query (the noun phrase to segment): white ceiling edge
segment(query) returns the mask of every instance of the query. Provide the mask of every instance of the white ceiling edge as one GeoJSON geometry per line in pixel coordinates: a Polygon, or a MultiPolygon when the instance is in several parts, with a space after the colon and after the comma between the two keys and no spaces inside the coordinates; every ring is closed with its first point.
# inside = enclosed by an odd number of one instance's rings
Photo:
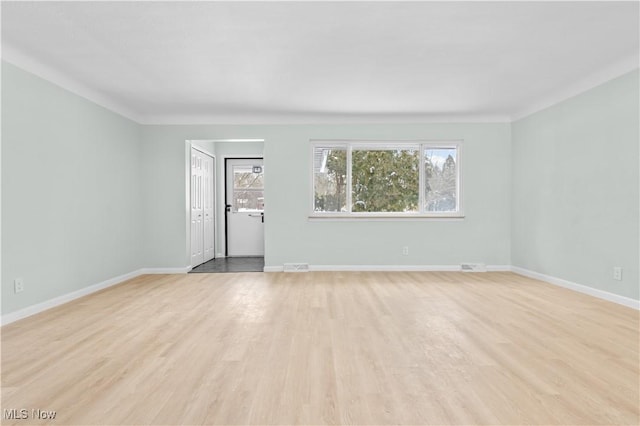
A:
{"type": "Polygon", "coordinates": [[[363,124],[386,123],[390,124],[437,123],[507,123],[512,120],[509,115],[478,115],[406,114],[374,114],[370,115],[332,114],[254,114],[204,115],[196,117],[191,115],[175,115],[147,116],[139,114],[126,106],[47,65],[3,41],[1,56],[3,60],[58,86],[137,123],[143,125],[251,125],[268,124],[272,125],[297,124],[363,124]]]}
{"type": "Polygon", "coordinates": [[[454,123],[511,123],[510,115],[450,115],[386,114],[290,114],[257,114],[253,115],[243,114],[241,115],[205,115],[197,117],[191,116],[160,116],[146,117],[140,124],[147,125],[283,125],[292,124],[297,125],[310,124],[389,124],[454,123]]]}
{"type": "Polygon", "coordinates": [[[510,121],[514,122],[562,102],[596,87],[639,68],[640,66],[640,54],[636,52],[629,56],[604,68],[597,71],[582,79],[578,80],[570,85],[548,97],[536,102],[532,105],[512,115],[510,121]]]}
{"type": "Polygon", "coordinates": [[[204,115],[200,116],[176,115],[148,116],[139,114],[128,107],[62,73],[3,41],[3,45],[0,54],[3,60],[65,89],[111,111],[142,125],[250,125],[269,124],[273,125],[298,124],[377,124],[458,123],[511,123],[563,101],[639,68],[640,57],[637,52],[605,68],[600,70],[562,90],[512,115],[504,114],[485,115],[477,114],[306,114],[254,114],[204,115]]]}
{"type": "Polygon", "coordinates": [[[58,86],[90,101],[113,112],[133,121],[139,124],[141,123],[141,116],[130,108],[91,88],[45,64],[33,57],[24,53],[10,44],[3,40],[2,45],[1,56],[3,60],[58,86]]]}

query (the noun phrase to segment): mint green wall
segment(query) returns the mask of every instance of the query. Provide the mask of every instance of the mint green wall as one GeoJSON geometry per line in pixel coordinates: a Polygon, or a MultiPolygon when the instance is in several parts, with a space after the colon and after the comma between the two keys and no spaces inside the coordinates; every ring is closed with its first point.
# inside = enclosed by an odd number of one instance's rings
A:
{"type": "MultiPolygon", "coordinates": [[[[218,139],[259,139],[259,128],[239,128],[215,125],[193,126],[150,126],[142,127],[141,147],[146,160],[143,165],[143,180],[145,212],[147,219],[143,241],[146,266],[152,268],[176,268],[188,266],[190,261],[187,251],[188,230],[185,224],[190,211],[186,202],[187,189],[184,181],[188,175],[188,164],[186,160],[186,141],[198,141],[218,139]]],[[[216,156],[216,163],[218,183],[222,183],[222,157],[231,153],[238,155],[262,155],[262,144],[238,143],[237,150],[231,150],[228,143],[216,143],[215,147],[205,142],[196,142],[216,156]]],[[[218,201],[218,219],[217,251],[220,251],[223,235],[221,209],[223,201],[220,197],[218,201]]],[[[218,192],[218,196],[223,197],[223,193],[218,192]]]]}
{"type": "Polygon", "coordinates": [[[2,61],[2,314],[8,313],[138,269],[142,266],[140,247],[144,220],[141,216],[140,155],[140,126],[89,101],[2,61]],[[14,295],[13,279],[23,276],[25,291],[14,295]]]}
{"type": "Polygon", "coordinates": [[[639,72],[634,71],[570,99],[513,123],[512,167],[513,171],[512,238],[512,259],[513,265],[635,299],[639,299],[639,125],[639,72]],[[624,267],[623,282],[611,279],[614,265],[624,267]]]}
{"type": "Polygon", "coordinates": [[[212,146],[220,166],[223,155],[259,155],[263,150],[266,167],[266,214],[265,235],[268,266],[280,266],[286,262],[303,262],[315,265],[456,265],[462,262],[483,262],[490,265],[513,265],[638,299],[638,126],[638,72],[631,73],[515,123],[470,124],[253,125],[141,126],[11,65],[2,63],[2,310],[5,314],[141,268],[171,268],[188,266],[186,180],[188,172],[186,140],[238,139],[265,139],[264,145],[243,143],[212,146]],[[308,221],[311,185],[309,139],[463,139],[464,220],[308,221]],[[13,294],[13,278],[24,277],[25,292],[13,294]],[[611,279],[612,266],[624,267],[624,282],[611,279]],[[409,246],[410,255],[402,256],[402,246],[409,246]]]}
{"type": "Polygon", "coordinates": [[[286,262],[304,262],[315,265],[456,265],[462,262],[483,262],[493,265],[508,265],[510,261],[510,124],[496,124],[337,125],[193,126],[143,126],[144,182],[148,223],[145,250],[147,267],[176,267],[188,265],[186,250],[185,166],[185,140],[248,138],[264,138],[266,223],[265,227],[266,265],[279,266],[286,262]],[[466,217],[463,221],[386,221],[312,222],[308,221],[310,198],[310,140],[319,138],[376,139],[464,139],[464,206],[466,217]],[[409,246],[410,255],[402,256],[402,246],[409,246]]]}

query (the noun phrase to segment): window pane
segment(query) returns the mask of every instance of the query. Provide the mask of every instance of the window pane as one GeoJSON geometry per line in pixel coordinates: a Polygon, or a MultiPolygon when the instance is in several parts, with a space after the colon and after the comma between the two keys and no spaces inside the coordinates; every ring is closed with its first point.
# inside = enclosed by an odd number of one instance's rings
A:
{"type": "Polygon", "coordinates": [[[429,148],[424,151],[425,167],[425,210],[428,212],[448,212],[457,211],[457,152],[456,148],[429,148]]]}
{"type": "Polygon", "coordinates": [[[234,189],[233,193],[232,206],[234,212],[239,212],[264,211],[264,182],[263,167],[255,168],[261,172],[255,174],[253,166],[233,166],[234,189]]]}
{"type": "Polygon", "coordinates": [[[352,154],[352,212],[416,212],[420,209],[418,205],[419,195],[419,151],[415,149],[391,149],[381,150],[353,149],[352,154]]]}
{"type": "Polygon", "coordinates": [[[347,153],[346,148],[332,148],[316,147],[314,150],[314,211],[319,212],[342,212],[346,211],[346,193],[347,153]]]}

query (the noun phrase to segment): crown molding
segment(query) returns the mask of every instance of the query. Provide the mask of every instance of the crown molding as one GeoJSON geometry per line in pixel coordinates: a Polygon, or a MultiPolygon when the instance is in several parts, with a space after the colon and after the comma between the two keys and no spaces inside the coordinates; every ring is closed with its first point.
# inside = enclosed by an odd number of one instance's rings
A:
{"type": "Polygon", "coordinates": [[[522,109],[511,117],[510,121],[514,122],[535,113],[550,107],[568,99],[578,95],[639,68],[640,56],[638,52],[637,51],[617,62],[613,63],[608,66],[593,73],[586,77],[575,82],[569,86],[555,92],[554,94],[537,101],[528,107],[522,109]]]}
{"type": "Polygon", "coordinates": [[[1,55],[3,60],[62,88],[128,119],[140,124],[142,119],[139,114],[108,96],[76,80],[33,57],[20,50],[3,39],[1,55]]]}
{"type": "Polygon", "coordinates": [[[514,114],[361,114],[307,113],[218,114],[184,115],[142,115],[127,106],[63,73],[18,49],[3,39],[1,54],[3,60],[124,117],[141,125],[250,125],[325,124],[417,124],[432,123],[436,124],[485,123],[511,123],[559,103],[634,70],[639,68],[640,56],[637,52],[576,82],[568,87],[538,101],[514,114]]]}
{"type": "Polygon", "coordinates": [[[141,124],[148,125],[250,125],[333,124],[391,124],[456,123],[511,123],[510,115],[493,115],[453,114],[449,115],[411,114],[299,114],[284,114],[237,114],[219,115],[215,114],[198,116],[188,115],[147,116],[142,119],[141,124]]]}

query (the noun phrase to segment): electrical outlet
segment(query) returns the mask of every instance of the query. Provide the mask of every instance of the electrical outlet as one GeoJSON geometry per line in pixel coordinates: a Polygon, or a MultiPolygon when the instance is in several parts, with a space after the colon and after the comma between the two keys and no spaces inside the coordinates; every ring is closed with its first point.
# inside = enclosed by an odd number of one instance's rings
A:
{"type": "Polygon", "coordinates": [[[23,278],[16,278],[14,281],[14,291],[15,293],[19,293],[23,291],[24,289],[24,282],[23,278]]]}
{"type": "Polygon", "coordinates": [[[408,255],[409,253],[409,248],[408,246],[404,246],[402,249],[402,254],[404,255],[408,255]]]}
{"type": "Polygon", "coordinates": [[[613,279],[616,280],[621,281],[622,279],[622,267],[614,267],[613,270],[613,279]]]}

